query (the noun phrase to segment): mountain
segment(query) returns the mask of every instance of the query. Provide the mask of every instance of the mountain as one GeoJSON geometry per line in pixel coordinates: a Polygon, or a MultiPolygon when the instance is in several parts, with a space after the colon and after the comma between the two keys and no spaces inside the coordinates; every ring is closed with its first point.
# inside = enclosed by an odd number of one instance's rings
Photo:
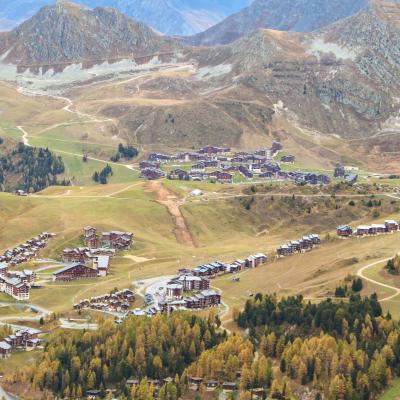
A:
{"type": "Polygon", "coordinates": [[[116,10],[108,8],[97,8],[93,10],[67,2],[59,2],[55,5],[44,7],[33,17],[11,31],[0,33],[0,52],[3,62],[25,67],[50,64],[65,64],[79,62],[87,63],[118,59],[122,57],[141,57],[161,52],[169,52],[177,46],[173,40],[162,37],[143,24],[135,22],[116,10]]]}
{"type": "Polygon", "coordinates": [[[324,27],[334,22],[354,14],[368,6],[370,0],[354,0],[350,1],[336,0],[255,0],[250,6],[226,18],[226,19],[205,31],[194,36],[186,39],[186,42],[195,45],[206,45],[227,44],[243,36],[251,34],[260,28],[268,28],[285,31],[308,32],[324,27]]]}
{"type": "Polygon", "coordinates": [[[211,47],[199,47],[191,49],[191,59],[196,60],[193,73],[180,76],[152,77],[134,82],[142,89],[135,100],[135,88],[128,83],[124,86],[125,98],[97,102],[101,88],[93,88],[89,98],[84,89],[78,102],[88,112],[96,112],[119,121],[122,132],[133,140],[145,145],[189,147],[211,143],[217,145],[225,144],[239,148],[253,146],[278,138],[298,156],[310,159],[343,161],[353,159],[373,160],[373,168],[379,168],[384,158],[388,165],[398,165],[400,123],[398,97],[400,77],[400,47],[399,26],[394,16],[400,14],[381,10],[388,2],[376,2],[376,7],[365,10],[314,33],[285,32],[267,29],[259,30],[228,45],[211,47]],[[337,148],[328,148],[325,144],[333,142],[337,148]],[[283,128],[293,134],[282,133],[283,128]]]}
{"type": "MultiPolygon", "coordinates": [[[[159,32],[168,35],[191,35],[203,31],[219,22],[229,15],[240,10],[249,4],[250,0],[220,0],[216,1],[212,0],[78,0],[78,2],[91,8],[100,7],[109,7],[114,8],[134,19],[142,22],[159,32]]],[[[0,30],[10,29],[16,26],[32,16],[42,7],[53,4],[55,0],[2,0],[0,10],[0,30]]]]}

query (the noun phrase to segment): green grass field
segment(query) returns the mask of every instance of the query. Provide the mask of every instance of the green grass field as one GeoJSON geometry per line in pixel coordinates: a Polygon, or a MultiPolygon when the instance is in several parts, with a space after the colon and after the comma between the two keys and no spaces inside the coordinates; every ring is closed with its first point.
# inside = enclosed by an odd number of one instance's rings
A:
{"type": "MultiPolygon", "coordinates": [[[[60,188],[49,188],[35,196],[21,198],[5,193],[0,194],[0,242],[3,250],[20,243],[42,231],[51,231],[57,234],[40,256],[59,260],[64,247],[81,245],[80,238],[82,226],[94,225],[100,230],[125,230],[135,232],[136,245],[129,251],[113,259],[111,273],[107,278],[67,283],[47,283],[43,289],[31,291],[31,302],[61,313],[71,311],[73,303],[82,298],[107,292],[114,288],[129,287],[135,280],[173,274],[181,267],[193,267],[202,263],[218,260],[227,262],[259,252],[267,253],[273,258],[276,246],[315,230],[309,223],[307,214],[300,216],[284,229],[280,226],[275,229],[276,219],[265,219],[264,210],[246,210],[238,200],[220,199],[206,200],[218,196],[217,190],[229,193],[237,190],[228,186],[189,182],[164,181],[164,185],[179,196],[186,197],[195,187],[204,190],[204,195],[199,198],[188,197],[181,210],[197,246],[193,248],[177,242],[174,232],[174,221],[165,206],[155,201],[155,194],[149,191],[145,182],[99,186],[60,188]]],[[[216,279],[212,284],[223,291],[223,299],[231,307],[241,307],[250,292],[276,292],[282,295],[300,293],[311,299],[317,299],[333,292],[337,282],[364,265],[393,254],[398,250],[398,235],[385,235],[361,240],[333,241],[310,253],[280,260],[241,274],[241,283],[232,283],[230,275],[216,279]],[[348,262],[355,257],[357,262],[348,262]]],[[[381,298],[391,293],[379,287],[365,285],[365,294],[376,291],[381,298]]],[[[39,279],[50,280],[53,270],[40,272],[39,279]]],[[[328,219],[325,233],[334,230],[336,221],[328,219]]],[[[36,268],[44,264],[28,263],[30,268],[36,268]]],[[[398,308],[394,301],[387,308],[398,308]]],[[[326,213],[321,203],[319,213],[326,213]]],[[[316,214],[314,224],[320,223],[316,214]]],[[[289,217],[280,214],[280,219],[289,217]]]]}
{"type": "Polygon", "coordinates": [[[398,400],[400,397],[400,379],[398,378],[394,380],[390,388],[384,392],[384,393],[380,398],[380,400],[398,400]]]}

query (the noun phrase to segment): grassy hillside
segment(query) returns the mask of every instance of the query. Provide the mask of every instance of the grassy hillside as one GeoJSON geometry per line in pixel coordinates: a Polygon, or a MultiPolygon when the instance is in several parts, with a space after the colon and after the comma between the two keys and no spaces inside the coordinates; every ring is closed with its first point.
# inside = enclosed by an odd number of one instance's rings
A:
{"type": "MultiPolygon", "coordinates": [[[[31,301],[60,312],[70,311],[72,305],[77,299],[106,292],[116,287],[127,287],[135,280],[173,274],[181,267],[191,267],[214,260],[229,261],[258,252],[266,252],[273,258],[275,249],[278,245],[315,231],[321,232],[322,236],[333,231],[337,223],[346,221],[355,223],[373,221],[369,209],[360,206],[350,207],[346,199],[340,200],[343,207],[338,210],[331,205],[331,199],[302,199],[299,204],[277,199],[270,205],[270,197],[257,199],[248,211],[240,199],[217,199],[206,201],[188,197],[181,209],[196,245],[193,249],[178,243],[174,233],[174,222],[165,205],[156,202],[156,193],[149,192],[145,182],[130,184],[111,184],[104,187],[93,187],[50,188],[35,196],[20,198],[4,193],[0,194],[0,243],[3,250],[20,243],[42,231],[52,231],[57,235],[40,255],[58,260],[64,247],[79,245],[82,226],[95,225],[100,231],[113,229],[133,231],[137,240],[134,248],[119,255],[113,260],[111,274],[105,279],[46,284],[44,289],[32,291],[31,301]],[[313,204],[312,219],[302,203],[309,201],[313,204]]],[[[370,262],[391,256],[398,250],[398,238],[395,234],[373,238],[330,241],[311,253],[292,257],[271,263],[261,268],[243,273],[240,283],[232,283],[230,275],[214,280],[213,285],[223,290],[224,301],[230,306],[241,306],[251,292],[301,293],[314,299],[332,293],[337,282],[370,262]]],[[[193,184],[184,182],[183,187],[176,184],[170,186],[182,195],[192,189],[193,184]]],[[[390,214],[390,200],[382,200],[382,218],[390,215],[398,218],[398,214],[390,214]]],[[[389,292],[376,285],[366,285],[366,292],[375,291],[384,296],[389,292]]],[[[206,196],[215,196],[210,190],[212,185],[196,185],[206,191],[206,196]]],[[[40,272],[40,279],[50,278],[52,270],[40,272]]],[[[28,267],[37,268],[43,264],[29,263],[28,267]]]]}

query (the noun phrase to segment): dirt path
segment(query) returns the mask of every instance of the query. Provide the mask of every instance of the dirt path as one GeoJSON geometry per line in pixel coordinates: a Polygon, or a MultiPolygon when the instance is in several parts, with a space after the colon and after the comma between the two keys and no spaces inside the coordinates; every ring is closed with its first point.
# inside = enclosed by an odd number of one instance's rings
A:
{"type": "Polygon", "coordinates": [[[385,288],[393,290],[395,293],[386,297],[382,299],[379,299],[380,302],[388,301],[400,295],[400,289],[396,287],[383,283],[367,277],[364,275],[364,271],[372,267],[377,265],[388,261],[394,257],[390,257],[375,262],[367,265],[358,270],[357,275],[361,278],[367,281],[385,288]]]}
{"type": "Polygon", "coordinates": [[[185,245],[189,247],[195,247],[194,241],[190,231],[187,225],[184,217],[179,207],[185,203],[185,199],[178,198],[176,194],[169,190],[159,181],[149,181],[145,186],[145,190],[154,193],[156,197],[156,201],[160,204],[164,205],[167,209],[173,220],[174,226],[174,233],[178,242],[185,245]]]}

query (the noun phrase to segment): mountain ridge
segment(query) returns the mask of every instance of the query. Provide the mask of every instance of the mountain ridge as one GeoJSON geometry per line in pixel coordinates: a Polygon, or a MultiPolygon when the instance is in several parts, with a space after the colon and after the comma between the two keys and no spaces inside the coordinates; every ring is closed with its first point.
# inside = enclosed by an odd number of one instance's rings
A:
{"type": "Polygon", "coordinates": [[[310,32],[324,27],[332,23],[351,15],[369,6],[369,0],[356,0],[351,3],[345,3],[340,0],[254,0],[249,6],[227,18],[203,32],[197,34],[183,39],[185,43],[193,45],[204,45],[211,46],[219,44],[227,44],[236,40],[241,37],[250,35],[260,28],[269,28],[283,31],[310,32]]]}
{"type": "MultiPolygon", "coordinates": [[[[114,8],[125,14],[133,19],[144,23],[150,26],[157,31],[167,35],[191,35],[204,30],[219,22],[227,16],[247,6],[250,0],[221,0],[217,2],[210,0],[132,0],[77,0],[78,3],[85,5],[91,8],[100,7],[109,7],[114,8]]],[[[4,5],[0,13],[0,30],[8,30],[12,29],[35,14],[41,7],[54,4],[54,0],[15,0],[4,5]]]]}

